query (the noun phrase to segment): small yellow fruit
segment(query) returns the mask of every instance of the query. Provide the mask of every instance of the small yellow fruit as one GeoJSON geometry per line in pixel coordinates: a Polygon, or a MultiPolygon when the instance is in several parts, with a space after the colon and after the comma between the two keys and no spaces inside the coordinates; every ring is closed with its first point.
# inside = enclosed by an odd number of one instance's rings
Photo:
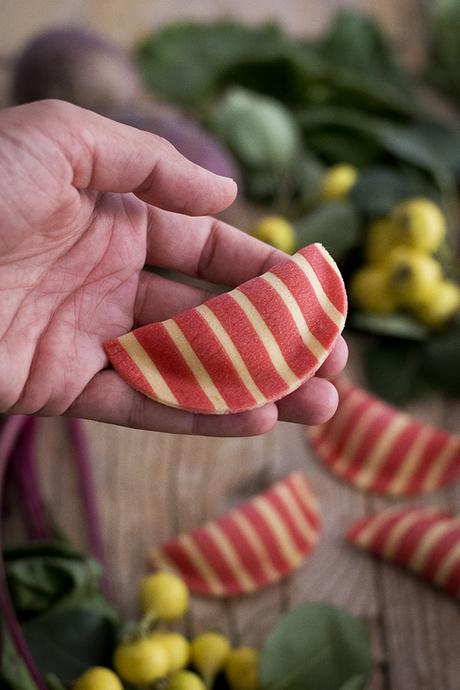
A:
{"type": "Polygon", "coordinates": [[[187,639],[179,633],[171,632],[155,632],[149,638],[161,643],[167,651],[169,659],[169,672],[177,671],[186,667],[190,658],[190,645],[187,639]]]}
{"type": "Polygon", "coordinates": [[[356,183],[358,178],[358,170],[353,166],[346,164],[339,164],[330,167],[323,177],[320,194],[320,198],[325,201],[333,201],[345,198],[356,183]]]}
{"type": "Polygon", "coordinates": [[[426,252],[435,252],[440,246],[446,235],[446,222],[444,214],[438,206],[427,198],[416,198],[398,205],[394,210],[391,217],[394,225],[398,243],[413,247],[426,252]]]}
{"type": "Polygon", "coordinates": [[[213,678],[223,669],[231,648],[229,641],[224,635],[212,632],[207,632],[199,635],[191,642],[191,655],[192,663],[208,683],[213,678]]]}
{"type": "Polygon", "coordinates": [[[144,612],[152,615],[164,620],[169,620],[180,618],[187,611],[189,603],[189,592],[184,582],[177,576],[171,573],[165,572],[159,572],[146,576],[142,582],[140,588],[139,595],[141,606],[144,612]]]}
{"type": "Polygon", "coordinates": [[[177,671],[168,678],[168,690],[206,690],[206,686],[198,675],[190,671],[177,671]]]}
{"type": "Polygon", "coordinates": [[[395,247],[395,236],[393,222],[389,218],[384,218],[374,222],[369,226],[366,240],[365,253],[366,258],[369,263],[377,265],[383,263],[388,257],[389,252],[395,247]]]}
{"type": "Polygon", "coordinates": [[[267,216],[261,219],[256,226],[254,232],[254,236],[260,240],[271,245],[280,250],[290,254],[294,252],[296,247],[296,233],[294,228],[283,216],[267,216]]]}
{"type": "Polygon", "coordinates": [[[250,647],[241,647],[231,651],[227,659],[225,667],[225,674],[232,690],[257,690],[259,686],[258,676],[259,654],[257,649],[250,647]]]}
{"type": "Polygon", "coordinates": [[[442,281],[436,285],[429,299],[414,305],[413,312],[417,319],[430,328],[436,329],[441,327],[460,310],[460,290],[457,284],[451,281],[442,281]]]}
{"type": "Polygon", "coordinates": [[[117,675],[110,669],[102,667],[94,667],[87,670],[73,685],[73,690],[124,690],[121,682],[117,675]]]}
{"type": "Polygon", "coordinates": [[[144,685],[152,682],[166,675],[169,669],[169,658],[167,650],[161,643],[149,638],[118,645],[115,651],[113,663],[118,674],[125,680],[135,685],[144,685]]]}
{"type": "Polygon", "coordinates": [[[403,306],[410,307],[422,301],[427,301],[442,278],[441,265],[433,258],[415,249],[408,247],[396,247],[389,255],[387,263],[390,287],[399,304],[403,306]]]}
{"type": "Polygon", "coordinates": [[[390,313],[396,310],[397,304],[395,299],[390,290],[388,280],[388,274],[384,267],[378,266],[365,266],[354,273],[351,280],[350,287],[350,295],[354,303],[362,310],[367,312],[382,313],[390,313]]]}

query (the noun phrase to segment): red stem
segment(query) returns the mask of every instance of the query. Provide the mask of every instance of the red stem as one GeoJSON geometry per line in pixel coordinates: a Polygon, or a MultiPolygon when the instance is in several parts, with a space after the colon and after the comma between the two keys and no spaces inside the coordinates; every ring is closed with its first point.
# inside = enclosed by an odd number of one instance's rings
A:
{"type": "Polygon", "coordinates": [[[89,455],[86,439],[82,422],[78,419],[68,418],[68,423],[69,435],[73,445],[75,456],[75,461],[79,478],[82,501],[84,510],[85,510],[89,545],[92,553],[102,566],[103,570],[101,581],[101,589],[107,595],[109,592],[109,585],[106,573],[105,560],[103,541],[100,528],[100,523],[89,455]]]}
{"type": "Polygon", "coordinates": [[[13,453],[11,461],[11,471],[22,497],[21,506],[24,510],[26,526],[29,536],[32,540],[44,540],[50,537],[47,525],[46,513],[40,489],[40,485],[36,467],[35,443],[38,420],[30,416],[26,421],[13,453]]]}
{"type": "MultiPolygon", "coordinates": [[[[0,557],[0,610],[2,614],[7,628],[17,652],[22,659],[30,675],[38,690],[48,690],[47,686],[41,676],[31,656],[23,636],[22,631],[10,599],[6,582],[3,560],[0,557]]],[[[0,430],[0,511],[3,498],[4,481],[7,467],[19,436],[27,420],[26,416],[11,416],[5,420],[0,430]]]]}

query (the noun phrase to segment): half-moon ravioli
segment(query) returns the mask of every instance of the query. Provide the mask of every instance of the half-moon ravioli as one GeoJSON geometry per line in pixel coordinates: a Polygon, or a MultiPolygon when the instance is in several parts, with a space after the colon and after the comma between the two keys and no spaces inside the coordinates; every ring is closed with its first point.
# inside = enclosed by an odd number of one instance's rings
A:
{"type": "Polygon", "coordinates": [[[256,408],[286,396],[311,377],[328,356],[344,326],[347,308],[345,286],[335,262],[321,245],[313,243],[259,277],[251,279],[230,292],[218,295],[199,306],[181,313],[165,321],[146,325],[106,343],[105,348],[113,367],[128,384],[150,398],[166,405],[195,412],[214,414],[234,413],[256,408]]]}

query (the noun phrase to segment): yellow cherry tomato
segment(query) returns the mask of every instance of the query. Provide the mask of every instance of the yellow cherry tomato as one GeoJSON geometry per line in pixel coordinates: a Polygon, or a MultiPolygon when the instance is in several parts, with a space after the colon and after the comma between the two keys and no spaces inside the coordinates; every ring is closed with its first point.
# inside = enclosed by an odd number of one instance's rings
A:
{"type": "Polygon", "coordinates": [[[178,671],[171,674],[168,679],[168,690],[206,690],[206,687],[201,678],[196,673],[189,671],[185,671],[178,671]]]}
{"type": "Polygon", "coordinates": [[[73,685],[73,690],[124,690],[121,682],[117,675],[110,669],[103,667],[92,667],[85,672],[73,685]]]}
{"type": "Polygon", "coordinates": [[[365,254],[367,261],[371,264],[377,265],[385,262],[388,257],[389,253],[395,246],[395,237],[394,226],[391,220],[387,218],[383,218],[376,221],[369,226],[366,239],[365,250],[365,254]]]}
{"type": "Polygon", "coordinates": [[[390,252],[387,263],[390,287],[399,304],[403,306],[410,307],[422,301],[427,301],[442,278],[442,269],[440,264],[430,256],[410,247],[398,247],[390,252]]]}
{"type": "Polygon", "coordinates": [[[191,658],[194,666],[204,678],[208,682],[218,674],[223,669],[231,648],[229,640],[223,635],[219,633],[207,632],[199,635],[191,642],[191,658]]]}
{"type": "Polygon", "coordinates": [[[186,667],[188,664],[190,657],[190,645],[187,639],[179,633],[171,632],[155,632],[149,638],[161,643],[168,653],[169,661],[169,672],[177,671],[186,667]]]}
{"type": "Polygon", "coordinates": [[[256,226],[253,234],[256,238],[273,246],[280,250],[290,254],[294,252],[296,247],[296,233],[294,228],[286,219],[281,216],[272,215],[274,216],[267,216],[261,219],[256,226]]]}
{"type": "Polygon", "coordinates": [[[351,279],[350,286],[350,297],[359,309],[366,312],[383,313],[390,313],[396,310],[397,303],[390,289],[387,270],[383,267],[377,266],[365,266],[354,273],[351,279]]]}
{"type": "Polygon", "coordinates": [[[413,247],[428,253],[438,250],[446,235],[446,219],[440,208],[431,200],[423,198],[416,198],[398,205],[393,211],[391,218],[394,225],[398,243],[413,247]]]}
{"type": "Polygon", "coordinates": [[[446,323],[460,310],[460,290],[458,285],[451,281],[442,281],[436,285],[429,299],[420,302],[413,307],[413,313],[416,318],[430,328],[435,329],[442,327],[446,323]]]}
{"type": "Polygon", "coordinates": [[[183,581],[173,573],[165,572],[158,572],[145,577],[140,586],[139,595],[141,606],[145,614],[150,614],[160,619],[169,620],[180,618],[187,611],[189,604],[189,592],[187,587],[183,581]]]}
{"type": "Polygon", "coordinates": [[[358,171],[354,166],[346,164],[338,164],[329,168],[326,172],[323,178],[320,193],[320,198],[324,201],[333,201],[340,200],[346,197],[356,183],[358,178],[358,171]]]}
{"type": "Polygon", "coordinates": [[[259,686],[258,674],[259,654],[257,649],[250,647],[241,647],[231,651],[227,659],[225,666],[225,674],[232,690],[258,690],[259,686]]]}
{"type": "Polygon", "coordinates": [[[161,643],[150,638],[146,638],[132,642],[119,644],[116,648],[113,661],[114,667],[118,674],[126,681],[135,685],[146,685],[166,675],[169,669],[169,658],[167,650],[161,643]]]}

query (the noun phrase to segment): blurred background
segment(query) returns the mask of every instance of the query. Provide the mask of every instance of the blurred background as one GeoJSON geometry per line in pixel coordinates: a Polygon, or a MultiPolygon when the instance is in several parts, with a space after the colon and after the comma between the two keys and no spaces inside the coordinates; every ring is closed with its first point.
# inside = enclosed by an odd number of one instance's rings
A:
{"type": "MultiPolygon", "coordinates": [[[[289,252],[312,241],[323,241],[339,262],[353,299],[347,334],[352,352],[348,372],[355,382],[425,421],[458,432],[460,417],[458,246],[458,182],[460,178],[460,83],[460,2],[449,0],[425,3],[420,0],[260,0],[196,0],[186,3],[179,0],[36,0],[32,2],[2,0],[0,7],[0,106],[47,96],[65,98],[172,139],[185,154],[218,171],[235,170],[242,184],[238,201],[225,217],[236,225],[289,252]],[[428,275],[404,255],[401,260],[412,281],[398,287],[400,293],[415,292],[413,302],[401,301],[384,282],[384,274],[372,257],[382,250],[380,220],[388,221],[394,249],[399,204],[421,197],[429,202],[428,234],[438,236],[423,254],[438,265],[447,296],[418,299],[428,275]],[[29,43],[55,27],[76,27],[96,34],[127,52],[116,54],[114,71],[103,60],[87,63],[88,46],[73,60],[69,73],[55,79],[53,61],[67,49],[63,38],[42,68],[29,43]],[[255,112],[263,134],[257,144],[264,157],[282,130],[278,151],[299,150],[297,132],[302,132],[302,156],[281,162],[276,150],[260,165],[253,162],[233,126],[237,116],[253,118],[255,112]],[[213,55],[212,25],[230,19],[243,27],[237,41],[243,55],[230,59],[231,40],[213,55]],[[200,34],[162,35],[165,26],[192,21],[208,24],[205,46],[200,55],[200,34]],[[302,45],[304,63],[291,63],[283,37],[264,33],[265,22],[274,22],[285,36],[302,45]],[[278,225],[262,225],[267,215],[278,218],[278,225]],[[267,120],[279,122],[280,131],[270,130],[267,120]],[[264,108],[277,110],[265,119],[264,108]],[[182,117],[194,122],[188,131],[182,117]],[[257,36],[258,49],[248,49],[257,36]],[[180,71],[189,60],[193,69],[180,71]],[[267,46],[273,40],[273,56],[267,46]]],[[[260,645],[281,613],[306,600],[334,603],[367,620],[371,627],[375,669],[371,690],[457,690],[460,673],[460,613],[457,601],[392,566],[369,559],[344,543],[343,530],[364,515],[395,503],[393,498],[361,491],[329,474],[305,440],[305,429],[281,423],[267,437],[247,439],[211,439],[171,436],[84,422],[88,438],[109,575],[115,600],[125,614],[136,610],[135,584],[145,569],[146,554],[170,538],[236,505],[296,469],[304,470],[321,504],[323,529],[320,544],[302,568],[268,590],[237,600],[194,599],[183,628],[190,634],[208,627],[218,628],[238,643],[260,645]]],[[[75,545],[86,546],[78,482],[72,469],[72,456],[61,420],[45,419],[39,426],[40,479],[54,517],[75,545]]],[[[407,506],[434,505],[459,513],[460,487],[454,483],[425,497],[407,499],[407,506]]],[[[6,523],[7,540],[13,544],[23,533],[21,517],[14,512],[6,523]]]]}

